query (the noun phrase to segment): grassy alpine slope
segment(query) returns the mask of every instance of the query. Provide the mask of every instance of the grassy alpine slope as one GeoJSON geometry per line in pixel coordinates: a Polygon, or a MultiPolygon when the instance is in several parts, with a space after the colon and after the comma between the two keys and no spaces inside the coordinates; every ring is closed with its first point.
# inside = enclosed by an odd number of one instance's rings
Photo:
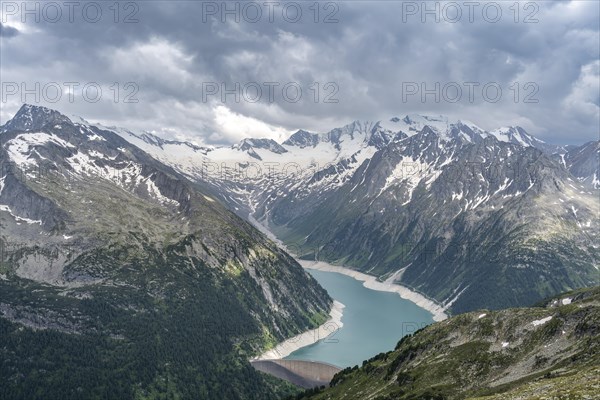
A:
{"type": "Polygon", "coordinates": [[[429,326],[401,340],[395,350],[377,355],[359,367],[345,369],[334,377],[331,388],[314,393],[307,392],[295,399],[419,399],[423,400],[460,399],[595,399],[599,390],[598,374],[600,370],[600,286],[564,294],[537,307],[509,309],[491,312],[485,310],[463,314],[429,326]]]}

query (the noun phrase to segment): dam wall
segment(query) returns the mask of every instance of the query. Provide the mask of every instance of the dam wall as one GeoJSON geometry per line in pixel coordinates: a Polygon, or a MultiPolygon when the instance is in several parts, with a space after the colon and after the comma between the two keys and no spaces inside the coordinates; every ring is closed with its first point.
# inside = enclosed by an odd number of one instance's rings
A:
{"type": "Polygon", "coordinates": [[[321,386],[327,386],[335,374],[342,369],[329,364],[319,362],[296,360],[272,359],[274,360],[255,360],[251,361],[252,366],[256,369],[260,371],[285,380],[303,388],[311,388],[321,386]]]}

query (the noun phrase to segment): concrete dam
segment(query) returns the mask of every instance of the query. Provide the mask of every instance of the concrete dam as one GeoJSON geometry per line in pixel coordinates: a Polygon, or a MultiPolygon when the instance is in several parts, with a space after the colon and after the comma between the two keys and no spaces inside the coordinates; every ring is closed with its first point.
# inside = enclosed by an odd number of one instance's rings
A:
{"type": "Polygon", "coordinates": [[[259,371],[269,374],[278,378],[286,380],[296,385],[307,389],[319,386],[327,386],[335,374],[341,370],[341,368],[328,364],[320,362],[297,360],[274,359],[270,360],[255,360],[251,361],[252,366],[259,371]]]}

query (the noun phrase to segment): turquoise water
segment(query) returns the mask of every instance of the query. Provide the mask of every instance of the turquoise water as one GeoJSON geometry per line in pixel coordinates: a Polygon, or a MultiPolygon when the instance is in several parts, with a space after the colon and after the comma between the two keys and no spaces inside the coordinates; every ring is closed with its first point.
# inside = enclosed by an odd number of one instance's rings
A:
{"type": "Polygon", "coordinates": [[[432,314],[409,301],[401,298],[398,294],[375,291],[364,287],[361,282],[343,274],[313,270],[307,270],[329,293],[331,297],[345,305],[342,320],[343,328],[331,326],[332,333],[327,337],[312,345],[300,349],[285,358],[326,362],[343,368],[348,366],[361,365],[363,360],[369,359],[379,353],[393,350],[400,338],[416,330],[433,322],[432,314]]]}

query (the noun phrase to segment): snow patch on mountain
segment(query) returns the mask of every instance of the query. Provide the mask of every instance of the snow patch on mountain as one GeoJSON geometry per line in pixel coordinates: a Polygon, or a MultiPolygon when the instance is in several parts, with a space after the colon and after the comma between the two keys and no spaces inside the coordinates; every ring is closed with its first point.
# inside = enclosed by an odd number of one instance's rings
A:
{"type": "Polygon", "coordinates": [[[532,325],[534,326],[538,326],[543,325],[551,320],[552,320],[553,316],[550,316],[537,320],[532,321],[532,325]]]}
{"type": "Polygon", "coordinates": [[[399,162],[387,178],[385,183],[380,192],[380,194],[384,192],[389,188],[393,186],[402,186],[406,191],[406,195],[402,205],[408,204],[412,199],[413,192],[423,179],[428,178],[426,182],[429,186],[439,175],[439,171],[435,169],[429,164],[419,161],[421,160],[411,161],[403,161],[399,162]]]}
{"type": "Polygon", "coordinates": [[[144,186],[146,193],[153,199],[164,205],[179,206],[178,202],[167,197],[162,194],[156,184],[151,180],[151,176],[145,177],[142,174],[142,166],[132,162],[128,162],[121,166],[116,167],[108,164],[99,165],[98,160],[106,159],[105,155],[98,152],[92,151],[88,154],[79,152],[65,159],[76,176],[98,177],[115,183],[125,190],[132,192],[141,186],[144,186]]]}
{"type": "Polygon", "coordinates": [[[6,205],[0,205],[0,211],[4,211],[9,213],[16,221],[17,225],[19,225],[24,222],[24,223],[31,224],[37,224],[41,225],[42,224],[42,220],[34,220],[24,217],[19,216],[13,213],[10,207],[6,205]]]}
{"type": "Polygon", "coordinates": [[[20,134],[6,143],[5,147],[11,160],[16,164],[20,166],[34,166],[39,162],[36,160],[31,158],[32,152],[36,146],[42,146],[51,143],[66,148],[73,148],[76,147],[55,135],[41,132],[36,132],[34,133],[30,133],[20,134]]]}

